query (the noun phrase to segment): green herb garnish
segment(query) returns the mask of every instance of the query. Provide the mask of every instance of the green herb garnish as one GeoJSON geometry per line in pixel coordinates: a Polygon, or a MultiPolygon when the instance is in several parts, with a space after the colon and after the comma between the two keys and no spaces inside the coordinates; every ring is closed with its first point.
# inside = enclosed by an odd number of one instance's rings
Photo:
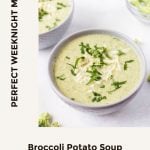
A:
{"type": "Polygon", "coordinates": [[[73,68],[70,70],[72,75],[76,76],[75,70],[76,68],[74,65],[67,63],[69,65],[73,68]]]}
{"type": "Polygon", "coordinates": [[[103,68],[101,67],[107,64],[103,62],[104,63],[100,62],[99,64],[93,63],[94,64],[90,67],[101,68],[103,68]]]}
{"type": "Polygon", "coordinates": [[[114,76],[112,75],[111,74],[110,79],[113,80],[114,76]]]}
{"type": "Polygon", "coordinates": [[[74,69],[71,69],[71,71],[72,75],[76,76],[78,74],[76,74],[74,69]]]}
{"type": "Polygon", "coordinates": [[[108,65],[104,62],[105,57],[106,58],[112,59],[108,52],[108,49],[105,47],[100,47],[96,45],[93,46],[95,47],[91,47],[87,42],[86,44],[82,42],[81,42],[79,46],[80,46],[81,55],[82,54],[83,54],[87,53],[93,57],[95,58],[99,58],[100,61],[99,64],[102,68],[104,65],[108,65]]]}
{"type": "Polygon", "coordinates": [[[135,61],[133,60],[127,60],[129,61],[125,61],[124,66],[124,70],[127,70],[128,68],[128,63],[131,63],[135,61]]]}
{"type": "Polygon", "coordinates": [[[102,95],[96,92],[93,92],[94,98],[93,96],[92,102],[100,102],[105,99],[107,99],[107,97],[106,96],[102,96],[102,95]]]}
{"type": "Polygon", "coordinates": [[[62,21],[60,19],[56,18],[54,23],[53,24],[53,28],[57,26],[59,21],[62,21]]]}
{"type": "Polygon", "coordinates": [[[137,0],[141,3],[144,3],[144,0],[137,0]]]}
{"type": "Polygon", "coordinates": [[[87,84],[87,85],[93,82],[93,81],[97,81],[101,80],[101,75],[102,75],[96,68],[96,67],[91,66],[91,69],[86,71],[88,72],[87,73],[91,74],[90,75],[90,79],[88,83],[87,84]]]}
{"type": "Polygon", "coordinates": [[[56,18],[55,21],[55,23],[54,21],[52,26],[47,25],[46,27],[49,31],[50,30],[58,25],[58,22],[61,20],[56,18]]]}
{"type": "Polygon", "coordinates": [[[75,70],[76,70],[79,63],[79,61],[81,61],[85,59],[85,57],[81,57],[77,58],[74,65],[68,63],[66,63],[72,67],[73,68],[69,71],[71,71],[72,75],[76,76],[75,70]]]}
{"type": "Polygon", "coordinates": [[[58,21],[62,21],[60,19],[56,18],[55,21],[60,22],[58,21]]]}
{"type": "Polygon", "coordinates": [[[85,54],[85,52],[89,53],[91,56],[90,49],[91,51],[91,46],[90,48],[89,44],[84,44],[82,41],[79,46],[80,46],[81,54],[85,54]]]}
{"type": "Polygon", "coordinates": [[[57,2],[57,10],[63,9],[64,8],[68,6],[63,3],[57,2]]]}
{"type": "Polygon", "coordinates": [[[147,81],[150,82],[150,76],[149,74],[147,81]]]}
{"type": "Polygon", "coordinates": [[[51,27],[47,25],[46,28],[49,30],[53,29],[51,27]]]}
{"type": "Polygon", "coordinates": [[[104,47],[103,48],[103,53],[107,58],[112,59],[108,52],[108,49],[104,47]]]}
{"type": "Polygon", "coordinates": [[[83,42],[80,42],[82,43],[78,46],[80,46],[81,54],[85,54],[85,46],[83,42]]]}
{"type": "Polygon", "coordinates": [[[121,56],[126,54],[120,50],[118,50],[118,54],[116,55],[121,56]]]}
{"type": "Polygon", "coordinates": [[[115,81],[111,84],[114,88],[112,91],[108,91],[108,93],[111,93],[121,88],[123,84],[124,85],[127,81],[121,81],[123,82],[115,81]]]}
{"type": "Polygon", "coordinates": [[[96,44],[91,52],[91,55],[95,58],[100,58],[100,60],[103,60],[104,59],[104,55],[106,50],[105,47],[98,47],[96,44]]]}
{"type": "Polygon", "coordinates": [[[116,37],[113,37],[114,40],[120,40],[116,37]]]}
{"type": "Polygon", "coordinates": [[[69,59],[71,58],[67,56],[64,58],[69,59]]]}
{"type": "Polygon", "coordinates": [[[62,75],[55,77],[60,80],[65,80],[66,79],[63,73],[62,75]]]}
{"type": "Polygon", "coordinates": [[[45,15],[48,15],[48,12],[42,8],[39,8],[38,12],[39,14],[39,21],[43,21],[42,20],[45,15]]]}
{"type": "Polygon", "coordinates": [[[73,65],[68,63],[66,63],[74,69],[75,69],[77,68],[73,65]]]}
{"type": "Polygon", "coordinates": [[[56,27],[58,24],[56,21],[53,23],[53,27],[56,27]]]}
{"type": "Polygon", "coordinates": [[[105,88],[105,85],[101,85],[103,86],[100,86],[100,88],[105,88]]]}
{"type": "Polygon", "coordinates": [[[81,61],[85,59],[85,57],[80,57],[76,59],[75,64],[75,68],[77,68],[77,66],[80,60],[81,60],[81,61]]]}

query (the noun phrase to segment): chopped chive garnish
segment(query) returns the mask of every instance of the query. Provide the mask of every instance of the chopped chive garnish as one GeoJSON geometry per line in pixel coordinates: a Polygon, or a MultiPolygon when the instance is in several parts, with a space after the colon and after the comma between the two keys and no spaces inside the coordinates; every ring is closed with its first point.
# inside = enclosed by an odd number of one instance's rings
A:
{"type": "Polygon", "coordinates": [[[111,84],[114,88],[112,91],[108,91],[108,93],[111,93],[121,88],[123,84],[124,86],[124,84],[128,82],[126,81],[121,81],[123,82],[115,81],[111,84]]]}
{"type": "Polygon", "coordinates": [[[103,48],[103,53],[107,58],[112,59],[108,52],[108,49],[104,47],[103,48]]]}
{"type": "Polygon", "coordinates": [[[105,85],[101,85],[103,86],[100,86],[100,88],[105,88],[105,85]]]}
{"type": "Polygon", "coordinates": [[[66,79],[64,74],[61,75],[56,77],[57,79],[61,80],[65,80],[66,79]]]}
{"type": "Polygon", "coordinates": [[[93,92],[94,98],[93,96],[92,102],[100,102],[105,99],[107,99],[107,97],[106,96],[102,96],[102,95],[96,92],[93,92]]]}
{"type": "Polygon", "coordinates": [[[127,70],[128,68],[128,64],[134,62],[134,60],[127,60],[129,61],[125,61],[124,66],[124,70],[127,70]]]}
{"type": "Polygon", "coordinates": [[[68,6],[63,3],[57,2],[57,10],[63,9],[64,8],[68,6]]]}
{"type": "Polygon", "coordinates": [[[74,69],[71,69],[71,74],[75,76],[78,75],[76,74],[74,69]]]}
{"type": "Polygon", "coordinates": [[[39,21],[42,21],[43,17],[49,14],[48,13],[48,12],[42,8],[40,8],[39,7],[38,12],[39,21]]]}
{"type": "Polygon", "coordinates": [[[90,75],[90,79],[87,84],[88,85],[94,81],[98,81],[101,80],[101,76],[102,74],[95,68],[97,67],[91,67],[91,69],[86,71],[88,72],[87,73],[91,74],[90,75]]]}
{"type": "Polygon", "coordinates": [[[69,59],[71,58],[67,56],[64,58],[69,59]]]}
{"type": "Polygon", "coordinates": [[[111,81],[114,77],[112,74],[110,77],[111,81]]]}
{"type": "Polygon", "coordinates": [[[150,76],[149,74],[147,81],[150,82],[150,76]]]}
{"type": "Polygon", "coordinates": [[[84,44],[82,41],[79,46],[80,46],[80,48],[81,54],[85,54],[86,51],[89,55],[92,55],[91,52],[92,49],[89,44],[84,44]]]}
{"type": "Polygon", "coordinates": [[[85,46],[83,42],[80,42],[82,43],[78,46],[80,46],[81,54],[85,54],[85,46]]]}
{"type": "Polygon", "coordinates": [[[46,27],[49,31],[51,28],[51,27],[47,25],[46,27]]]}
{"type": "Polygon", "coordinates": [[[60,19],[56,18],[55,21],[57,22],[62,21],[60,19]]]}
{"type": "Polygon", "coordinates": [[[80,60],[84,60],[86,58],[84,57],[80,57],[76,59],[75,64],[75,68],[77,68],[77,66],[80,60]]]}
{"type": "Polygon", "coordinates": [[[73,68],[70,70],[70,71],[72,75],[76,76],[75,69],[77,68],[73,65],[68,63],[67,64],[73,68]]]}
{"type": "Polygon", "coordinates": [[[139,0],[140,3],[144,3],[144,0],[139,0]]]}
{"type": "Polygon", "coordinates": [[[117,37],[113,37],[113,39],[118,40],[119,40],[117,37]]]}
{"type": "Polygon", "coordinates": [[[69,65],[74,69],[76,69],[76,67],[74,65],[67,63],[69,65]]]}
{"type": "Polygon", "coordinates": [[[121,56],[126,54],[120,50],[118,50],[118,54],[116,55],[121,56]]]}
{"type": "Polygon", "coordinates": [[[61,20],[56,18],[54,22],[53,21],[52,26],[47,25],[46,28],[49,30],[57,26],[59,21],[61,20]]]}
{"type": "Polygon", "coordinates": [[[70,71],[72,75],[76,76],[75,69],[77,68],[73,65],[68,63],[67,64],[73,68],[70,70],[70,71]]]}
{"type": "Polygon", "coordinates": [[[53,23],[53,27],[57,26],[57,22],[56,21],[53,23]]]}
{"type": "Polygon", "coordinates": [[[66,63],[72,67],[73,68],[69,71],[71,71],[72,75],[76,76],[75,70],[76,70],[79,63],[81,61],[85,59],[85,57],[81,57],[77,58],[74,65],[66,63]]]}
{"type": "Polygon", "coordinates": [[[99,47],[98,45],[94,45],[93,47],[88,43],[84,44],[86,43],[81,42],[79,46],[80,46],[80,48],[81,54],[85,54],[86,53],[90,55],[95,58],[99,58],[101,67],[104,67],[102,66],[107,65],[104,61],[105,58],[112,59],[110,55],[109,56],[109,52],[107,48],[105,47],[99,47]]]}

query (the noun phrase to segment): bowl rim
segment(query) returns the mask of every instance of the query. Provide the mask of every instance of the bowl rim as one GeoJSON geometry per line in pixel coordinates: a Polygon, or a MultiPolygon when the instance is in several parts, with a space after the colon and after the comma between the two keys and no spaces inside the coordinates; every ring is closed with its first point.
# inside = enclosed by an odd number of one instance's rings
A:
{"type": "Polygon", "coordinates": [[[89,28],[91,29],[82,30],[75,32],[64,38],[56,44],[56,45],[52,50],[49,58],[48,65],[48,72],[50,83],[51,86],[53,90],[60,99],[67,103],[75,106],[78,107],[93,109],[107,108],[115,106],[122,103],[126,101],[131,97],[140,89],[143,84],[146,77],[146,60],[143,52],[140,46],[136,44],[133,40],[124,34],[117,31],[105,29],[89,28]],[[120,100],[113,103],[108,104],[104,105],[94,105],[86,104],[74,101],[73,101],[68,97],[63,94],[59,89],[55,83],[55,82],[53,79],[53,68],[52,66],[54,65],[55,53],[59,54],[60,47],[70,40],[70,39],[81,36],[89,34],[93,34],[95,33],[100,34],[104,34],[111,35],[115,36],[125,41],[135,49],[136,52],[137,50],[137,54],[142,65],[141,72],[142,76],[139,81],[137,85],[135,87],[131,92],[130,94],[120,100]]]}
{"type": "MultiPolygon", "coordinates": [[[[43,36],[44,35],[52,32],[56,30],[64,24],[65,24],[67,20],[71,17],[74,11],[74,0],[69,0],[71,5],[71,9],[68,15],[63,21],[62,23],[55,27],[46,32],[40,34],[39,32],[39,36],[43,36]]],[[[39,21],[38,22],[39,24],[39,21]]]]}

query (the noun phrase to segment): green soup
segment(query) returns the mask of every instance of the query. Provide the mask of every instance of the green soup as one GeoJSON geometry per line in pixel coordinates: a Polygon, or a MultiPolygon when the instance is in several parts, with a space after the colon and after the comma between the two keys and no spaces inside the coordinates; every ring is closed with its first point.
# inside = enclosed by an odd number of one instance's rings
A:
{"type": "Polygon", "coordinates": [[[88,35],[81,36],[67,43],[62,47],[61,46],[60,52],[55,61],[54,72],[56,83],[58,87],[62,93],[73,101],[76,101],[80,103],[91,105],[104,105],[111,104],[115,102],[119,101],[130,94],[138,83],[140,78],[140,62],[138,57],[133,48],[124,41],[119,39],[116,37],[104,34],[90,34],[88,35]]]}
{"type": "Polygon", "coordinates": [[[39,16],[39,30],[40,34],[43,33],[44,33],[60,25],[68,16],[70,14],[71,8],[70,0],[39,0],[39,10],[38,8],[39,16]]]}
{"type": "Polygon", "coordinates": [[[148,15],[150,15],[150,0],[129,0],[130,3],[134,6],[142,13],[148,15]]]}

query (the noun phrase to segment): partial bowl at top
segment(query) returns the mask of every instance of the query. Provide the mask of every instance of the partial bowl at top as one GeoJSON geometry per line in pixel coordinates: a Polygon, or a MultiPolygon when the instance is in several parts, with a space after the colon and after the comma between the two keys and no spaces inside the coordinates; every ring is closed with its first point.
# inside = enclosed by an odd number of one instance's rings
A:
{"type": "Polygon", "coordinates": [[[71,106],[77,109],[102,115],[114,112],[121,109],[123,107],[129,102],[130,102],[139,90],[142,85],[144,81],[146,69],[145,59],[143,54],[139,46],[128,37],[120,33],[114,31],[94,29],[95,30],[88,30],[79,32],[72,35],[62,40],[57,44],[53,50],[49,60],[49,64],[48,69],[49,73],[50,81],[52,88],[59,97],[65,102],[71,106]]]}
{"type": "Polygon", "coordinates": [[[58,42],[62,37],[68,28],[71,22],[73,14],[74,7],[74,3],[73,0],[39,0],[39,10],[38,8],[39,16],[39,49],[45,49],[52,46],[58,42]]]}
{"type": "Polygon", "coordinates": [[[136,18],[142,22],[150,25],[150,0],[126,0],[126,3],[129,10],[136,18]]]}

